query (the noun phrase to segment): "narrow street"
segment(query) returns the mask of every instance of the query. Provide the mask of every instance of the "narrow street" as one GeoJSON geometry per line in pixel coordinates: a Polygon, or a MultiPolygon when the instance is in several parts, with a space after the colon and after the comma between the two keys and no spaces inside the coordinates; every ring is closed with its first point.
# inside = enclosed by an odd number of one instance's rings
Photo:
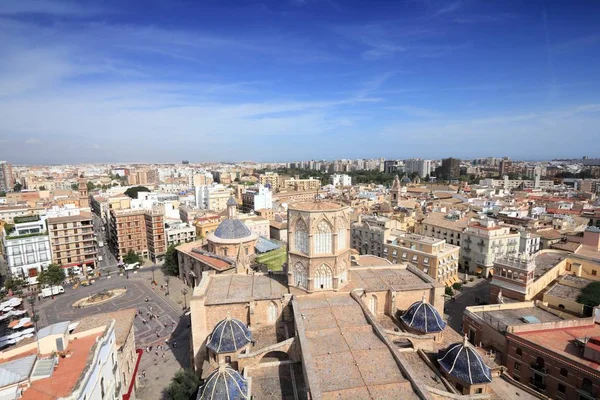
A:
{"type": "Polygon", "coordinates": [[[445,314],[449,326],[456,331],[462,334],[462,329],[463,313],[466,307],[476,305],[480,302],[489,302],[489,281],[485,279],[481,279],[475,286],[468,287],[464,287],[461,293],[452,300],[448,300],[445,304],[445,314]]]}

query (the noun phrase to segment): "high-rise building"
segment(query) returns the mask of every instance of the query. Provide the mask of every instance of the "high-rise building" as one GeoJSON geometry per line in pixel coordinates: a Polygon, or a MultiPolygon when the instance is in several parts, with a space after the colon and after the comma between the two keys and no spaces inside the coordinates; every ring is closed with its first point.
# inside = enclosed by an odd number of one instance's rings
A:
{"type": "Polygon", "coordinates": [[[158,209],[128,209],[126,210],[111,210],[108,225],[108,238],[110,249],[117,258],[123,257],[131,250],[144,257],[155,260],[160,258],[164,255],[166,243],[164,228],[164,213],[158,209]]]}
{"type": "Polygon", "coordinates": [[[269,188],[262,185],[258,185],[258,187],[250,188],[247,189],[246,192],[241,195],[242,201],[242,210],[245,212],[252,212],[256,211],[260,209],[271,209],[273,206],[272,193],[269,188]]]}
{"type": "Polygon", "coordinates": [[[405,168],[405,172],[408,174],[417,173],[420,178],[424,178],[431,173],[432,162],[431,160],[415,159],[409,159],[404,161],[405,168]]]}
{"type": "Polygon", "coordinates": [[[11,164],[5,161],[0,161],[0,191],[6,192],[12,190],[14,181],[11,164]]]}
{"type": "Polygon", "coordinates": [[[63,267],[69,267],[86,265],[87,266],[95,267],[96,263],[97,251],[95,243],[92,216],[91,212],[80,212],[79,215],[60,216],[53,218],[48,218],[48,228],[51,241],[52,257],[53,262],[63,267]]]}
{"type": "Polygon", "coordinates": [[[442,160],[441,173],[442,171],[442,179],[447,180],[452,180],[459,179],[460,175],[460,159],[454,158],[447,158],[442,160]]]}
{"type": "Polygon", "coordinates": [[[512,163],[508,157],[505,157],[500,161],[499,166],[499,173],[500,177],[506,175],[510,172],[512,165],[512,163]]]}

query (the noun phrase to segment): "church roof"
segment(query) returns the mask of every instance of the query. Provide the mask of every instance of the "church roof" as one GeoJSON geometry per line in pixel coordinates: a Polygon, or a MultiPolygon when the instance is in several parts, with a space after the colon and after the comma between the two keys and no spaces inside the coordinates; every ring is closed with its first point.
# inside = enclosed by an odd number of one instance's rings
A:
{"type": "Polygon", "coordinates": [[[242,377],[240,373],[229,366],[222,365],[210,374],[205,381],[204,385],[199,388],[197,400],[236,400],[249,399],[248,386],[248,382],[242,377]]]}
{"type": "Polygon", "coordinates": [[[252,339],[251,333],[245,324],[238,320],[229,317],[224,320],[220,321],[215,327],[208,341],[207,347],[216,353],[224,353],[235,352],[249,343],[252,339]]]}
{"type": "Polygon", "coordinates": [[[413,303],[401,317],[402,321],[411,328],[423,333],[433,333],[440,332],[445,328],[446,324],[442,317],[435,308],[424,300],[413,303]]]}
{"type": "Polygon", "coordinates": [[[237,203],[234,197],[232,195],[228,200],[226,204],[228,206],[237,206],[237,203]]]}
{"type": "Polygon", "coordinates": [[[253,234],[246,225],[242,221],[235,219],[226,219],[221,222],[217,228],[214,233],[215,236],[222,239],[239,239],[247,237],[253,234]]]}
{"type": "Polygon", "coordinates": [[[483,359],[472,345],[465,339],[463,342],[450,345],[446,350],[440,350],[438,361],[443,370],[454,377],[470,384],[487,383],[492,381],[490,368],[484,364],[483,359]]]}

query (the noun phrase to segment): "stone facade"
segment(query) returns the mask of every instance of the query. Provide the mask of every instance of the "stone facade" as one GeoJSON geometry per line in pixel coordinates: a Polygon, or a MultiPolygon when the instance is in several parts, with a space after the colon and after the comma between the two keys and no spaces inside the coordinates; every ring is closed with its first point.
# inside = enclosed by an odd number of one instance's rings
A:
{"type": "Polygon", "coordinates": [[[290,206],[288,213],[288,281],[290,285],[310,292],[322,290],[337,290],[344,286],[349,280],[348,269],[350,265],[350,225],[347,215],[347,207],[340,204],[328,202],[307,202],[290,206]]]}

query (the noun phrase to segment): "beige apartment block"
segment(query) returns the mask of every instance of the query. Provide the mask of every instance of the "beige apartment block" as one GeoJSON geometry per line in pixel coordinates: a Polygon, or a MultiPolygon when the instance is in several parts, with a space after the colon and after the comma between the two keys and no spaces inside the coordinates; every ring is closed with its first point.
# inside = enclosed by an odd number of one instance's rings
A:
{"type": "Polygon", "coordinates": [[[450,245],[443,239],[438,239],[416,234],[403,233],[395,235],[397,237],[390,243],[385,245],[384,256],[394,264],[407,262],[412,264],[431,277],[439,282],[449,286],[458,281],[458,263],[460,251],[460,247],[455,245],[450,245]]]}
{"type": "Polygon", "coordinates": [[[128,185],[152,185],[158,183],[158,174],[156,170],[152,169],[137,169],[131,172],[127,177],[128,185]]]}
{"type": "Polygon", "coordinates": [[[507,255],[513,255],[517,253],[519,248],[520,237],[520,233],[512,233],[508,226],[500,225],[496,221],[483,217],[479,221],[470,223],[463,233],[463,238],[461,245],[462,265],[471,273],[476,273],[486,277],[490,274],[494,265],[495,258],[507,255]]]}
{"type": "Polygon", "coordinates": [[[53,262],[61,266],[66,267],[81,265],[87,265],[95,268],[97,252],[94,237],[92,214],[88,212],[81,212],[80,215],[76,215],[53,218],[47,218],[53,262]]]}
{"type": "Polygon", "coordinates": [[[461,244],[462,234],[468,225],[472,217],[476,215],[475,213],[467,213],[465,214],[457,212],[444,213],[440,212],[432,212],[422,221],[420,225],[415,228],[415,232],[423,235],[446,240],[447,243],[460,246],[461,244]]]}
{"type": "Polygon", "coordinates": [[[144,215],[146,228],[146,235],[148,243],[149,258],[154,261],[162,259],[166,252],[166,239],[165,232],[164,213],[159,209],[154,209],[146,211],[144,215]]]}
{"type": "Polygon", "coordinates": [[[315,191],[321,187],[321,180],[311,177],[307,179],[300,179],[294,178],[288,179],[284,181],[284,188],[291,189],[299,191],[315,191]]]}
{"type": "Polygon", "coordinates": [[[265,172],[264,174],[260,174],[258,178],[258,180],[259,184],[264,185],[270,185],[273,191],[279,187],[281,181],[279,176],[278,173],[272,172],[265,172]]]}
{"type": "Polygon", "coordinates": [[[384,257],[385,244],[388,243],[392,230],[398,228],[398,221],[385,217],[369,216],[359,215],[358,220],[351,225],[351,244],[354,249],[358,250],[361,255],[374,255],[380,257],[384,257]]]}

